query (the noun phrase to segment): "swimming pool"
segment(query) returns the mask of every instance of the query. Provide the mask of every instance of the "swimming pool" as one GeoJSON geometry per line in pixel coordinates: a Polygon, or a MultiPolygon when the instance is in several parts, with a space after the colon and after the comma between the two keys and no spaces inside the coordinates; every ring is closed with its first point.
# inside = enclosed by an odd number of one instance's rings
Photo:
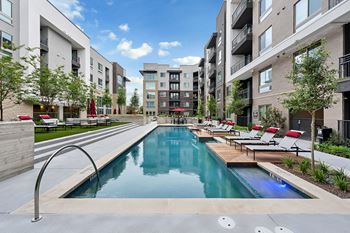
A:
{"type": "MultiPolygon", "coordinates": [[[[266,190],[262,192],[261,187],[271,188],[271,185],[259,185],[263,183],[252,182],[247,174],[255,175],[260,178],[259,180],[268,184],[276,184],[276,180],[268,176],[269,179],[261,173],[259,168],[251,168],[247,169],[243,168],[228,168],[211,152],[207,148],[204,142],[198,141],[194,135],[185,127],[158,127],[144,138],[114,160],[100,171],[100,187],[96,186],[96,179],[86,181],[65,197],[68,198],[266,198],[271,197],[266,190]],[[258,183],[259,189],[254,188],[258,183]]],[[[289,186],[282,185],[283,189],[274,188],[270,193],[272,192],[276,198],[303,198],[307,197],[289,186]],[[288,189],[288,195],[284,195],[288,189]]]]}

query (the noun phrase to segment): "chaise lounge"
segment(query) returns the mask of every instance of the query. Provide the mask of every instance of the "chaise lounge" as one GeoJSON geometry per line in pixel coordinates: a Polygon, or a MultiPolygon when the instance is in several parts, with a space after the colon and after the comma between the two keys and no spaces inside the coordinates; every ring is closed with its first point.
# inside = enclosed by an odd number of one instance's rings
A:
{"type": "Polygon", "coordinates": [[[245,133],[247,134],[240,133],[240,136],[225,136],[226,144],[229,142],[231,147],[232,144],[232,141],[237,140],[248,140],[259,139],[260,137],[258,135],[260,131],[261,131],[263,127],[259,125],[254,125],[249,133],[245,133]]]}

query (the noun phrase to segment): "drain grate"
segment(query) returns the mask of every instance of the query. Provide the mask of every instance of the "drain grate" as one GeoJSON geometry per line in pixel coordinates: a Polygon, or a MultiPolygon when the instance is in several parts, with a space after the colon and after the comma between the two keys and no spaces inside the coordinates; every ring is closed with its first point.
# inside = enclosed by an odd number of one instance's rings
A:
{"type": "Polygon", "coordinates": [[[236,225],[233,219],[229,217],[225,216],[221,216],[223,217],[219,217],[218,222],[220,226],[226,229],[233,229],[235,226],[236,225]]]}

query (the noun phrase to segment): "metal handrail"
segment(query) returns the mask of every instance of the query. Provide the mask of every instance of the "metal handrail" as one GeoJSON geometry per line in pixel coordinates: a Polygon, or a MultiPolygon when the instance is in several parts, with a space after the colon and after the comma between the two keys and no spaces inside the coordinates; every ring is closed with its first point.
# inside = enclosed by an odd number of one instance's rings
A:
{"type": "Polygon", "coordinates": [[[95,163],[92,158],[85,150],[80,147],[76,145],[68,145],[63,147],[58,150],[48,158],[43,166],[40,171],[37,178],[35,186],[34,195],[34,217],[31,222],[37,222],[41,220],[43,216],[40,216],[39,209],[39,191],[42,178],[43,175],[47,167],[52,160],[63,151],[69,148],[74,148],[78,149],[84,153],[89,159],[93,165],[94,168],[96,173],[97,181],[97,186],[100,182],[100,179],[98,170],[95,163]]]}

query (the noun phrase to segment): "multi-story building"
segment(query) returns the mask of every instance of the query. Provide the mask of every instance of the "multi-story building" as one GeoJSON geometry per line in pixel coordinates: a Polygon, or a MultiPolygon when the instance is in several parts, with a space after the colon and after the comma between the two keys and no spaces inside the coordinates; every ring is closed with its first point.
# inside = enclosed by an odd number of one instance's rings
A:
{"type": "Polygon", "coordinates": [[[120,90],[120,88],[124,89],[126,93],[126,83],[131,81],[126,77],[126,71],[122,66],[115,62],[112,63],[113,67],[113,87],[112,104],[113,114],[126,114],[126,106],[118,106],[117,100],[118,96],[118,90],[120,90]]]}
{"type": "Polygon", "coordinates": [[[192,115],[196,113],[198,104],[198,78],[199,74],[198,69],[198,65],[184,65],[177,68],[170,67],[169,65],[165,65],[152,63],[146,63],[143,70],[140,71],[144,78],[144,88],[143,92],[144,108],[144,114],[149,115],[160,115],[164,114],[168,115],[174,113],[174,109],[178,108],[182,108],[185,110],[184,115],[192,115]]]}
{"type": "MultiPolygon", "coordinates": [[[[68,73],[72,72],[81,74],[87,84],[90,84],[90,78],[95,79],[97,85],[101,90],[104,89],[112,90],[112,82],[108,80],[112,75],[112,67],[111,63],[96,51],[90,48],[90,38],[78,27],[73,23],[53,5],[47,0],[0,0],[0,13],[1,53],[2,55],[11,53],[15,59],[27,55],[28,51],[24,48],[41,48],[34,51],[42,57],[42,64],[52,69],[59,67],[63,67],[64,71],[68,73]],[[11,43],[23,46],[22,48],[14,52],[4,48],[4,43],[11,43]],[[91,59],[96,61],[96,67],[91,68],[91,59]]],[[[6,100],[5,105],[5,120],[10,120],[15,119],[17,115],[24,114],[35,116],[44,113],[43,106],[25,103],[18,105],[6,100]]],[[[68,110],[64,102],[56,101],[49,114],[63,120],[68,110]]],[[[103,114],[112,112],[110,106],[103,106],[103,114]]],[[[81,116],[86,116],[86,112],[81,112],[81,116]]],[[[99,112],[102,113],[102,107],[99,107],[99,112]]]]}
{"type": "MultiPolygon", "coordinates": [[[[206,102],[208,101],[210,97],[215,98],[216,98],[216,82],[217,74],[216,59],[217,53],[216,51],[217,33],[213,33],[210,38],[205,47],[205,65],[204,63],[205,69],[205,80],[206,102]]],[[[208,109],[206,105],[206,112],[208,116],[210,114],[208,109]]]]}
{"type": "Polygon", "coordinates": [[[231,69],[231,74],[226,76],[226,83],[228,87],[233,80],[241,80],[247,88],[246,98],[251,105],[245,115],[254,123],[258,123],[269,107],[277,107],[287,119],[287,127],[295,129],[300,128],[309,132],[311,120],[309,114],[302,112],[294,114],[281,105],[286,93],[293,91],[293,87],[285,77],[292,69],[295,58],[302,53],[311,53],[323,38],[326,42],[325,46],[331,56],[328,62],[332,68],[340,69],[340,74],[343,80],[339,82],[339,93],[337,97],[339,101],[332,108],[320,110],[317,114],[317,125],[330,127],[334,129],[343,129],[349,119],[349,102],[347,98],[350,90],[347,78],[349,75],[349,58],[350,29],[349,25],[350,19],[350,0],[324,0],[320,1],[306,0],[281,1],[273,0],[264,0],[259,1],[243,0],[239,1],[226,1],[228,23],[226,27],[227,33],[226,47],[232,49],[232,54],[226,54],[226,72],[231,69]]]}

